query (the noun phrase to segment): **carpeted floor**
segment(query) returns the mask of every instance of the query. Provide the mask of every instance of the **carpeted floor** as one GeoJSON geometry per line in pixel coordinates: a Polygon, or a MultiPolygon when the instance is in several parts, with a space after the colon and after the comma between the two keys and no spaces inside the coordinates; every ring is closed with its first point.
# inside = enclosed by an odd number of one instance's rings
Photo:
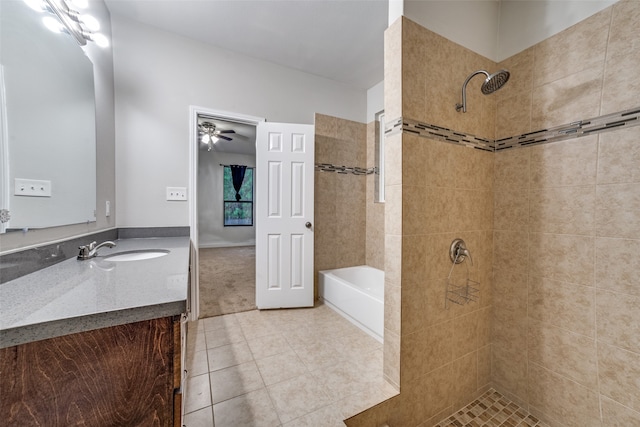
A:
{"type": "Polygon", "coordinates": [[[200,248],[199,255],[200,318],[203,318],[251,310],[255,309],[255,246],[243,246],[241,247],[209,248],[200,248]]]}

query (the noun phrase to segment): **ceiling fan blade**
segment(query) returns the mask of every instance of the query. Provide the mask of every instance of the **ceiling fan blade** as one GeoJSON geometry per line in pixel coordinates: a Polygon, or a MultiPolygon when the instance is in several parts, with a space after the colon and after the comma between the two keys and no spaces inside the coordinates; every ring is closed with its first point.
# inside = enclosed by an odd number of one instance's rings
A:
{"type": "Polygon", "coordinates": [[[215,132],[218,134],[227,133],[235,133],[235,131],[233,130],[220,130],[215,132]]]}
{"type": "Polygon", "coordinates": [[[216,136],[221,139],[227,140],[228,141],[232,141],[232,138],[227,137],[219,134],[216,135],[216,136]]]}

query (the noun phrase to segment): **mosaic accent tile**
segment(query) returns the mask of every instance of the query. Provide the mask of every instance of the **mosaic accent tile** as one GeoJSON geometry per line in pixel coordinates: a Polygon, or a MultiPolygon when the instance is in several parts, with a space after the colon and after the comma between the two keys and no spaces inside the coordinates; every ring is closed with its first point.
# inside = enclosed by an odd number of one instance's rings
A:
{"type": "Polygon", "coordinates": [[[636,108],[585,120],[576,121],[571,123],[507,138],[503,138],[495,141],[494,144],[495,150],[499,151],[511,148],[537,145],[586,136],[593,134],[609,131],[623,127],[628,127],[640,125],[640,109],[636,108]]]}
{"type": "Polygon", "coordinates": [[[547,129],[542,129],[519,135],[493,140],[482,138],[469,134],[460,133],[450,129],[405,118],[401,118],[388,122],[385,135],[389,136],[398,133],[414,134],[421,137],[438,140],[492,152],[539,145],[606,132],[623,128],[627,128],[640,125],[640,107],[615,113],[569,123],[547,129]]]}
{"type": "Polygon", "coordinates": [[[339,166],[328,163],[315,163],[315,171],[334,172],[341,174],[367,175],[377,173],[377,167],[365,168],[355,167],[339,166]]]}
{"type": "Polygon", "coordinates": [[[494,151],[493,140],[486,139],[467,134],[460,133],[450,129],[435,125],[416,121],[404,118],[400,118],[387,124],[387,128],[385,132],[386,137],[397,133],[404,132],[422,137],[439,140],[460,145],[463,145],[482,150],[492,152],[494,151]]]}
{"type": "Polygon", "coordinates": [[[466,406],[440,422],[435,427],[548,427],[548,425],[529,413],[507,398],[493,389],[490,389],[481,396],[466,406]]]}

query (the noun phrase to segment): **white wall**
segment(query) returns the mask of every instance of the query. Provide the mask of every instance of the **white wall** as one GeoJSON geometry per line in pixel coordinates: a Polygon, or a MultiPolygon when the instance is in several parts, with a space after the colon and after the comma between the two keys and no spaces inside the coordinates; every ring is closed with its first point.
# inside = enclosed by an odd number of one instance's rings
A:
{"type": "Polygon", "coordinates": [[[616,0],[501,0],[462,0],[458,1],[444,0],[437,1],[405,0],[402,9],[394,1],[390,2],[390,20],[394,10],[401,10],[406,17],[438,34],[494,61],[499,62],[583,20],[616,2],[616,0]]]}
{"type": "Polygon", "coordinates": [[[367,116],[366,123],[370,123],[376,119],[375,115],[380,112],[384,110],[384,80],[371,88],[367,90],[367,116]]]}
{"type": "MultiPolygon", "coordinates": [[[[198,160],[198,217],[199,247],[219,247],[255,245],[255,203],[254,207],[254,226],[245,226],[223,227],[223,167],[219,164],[230,165],[234,164],[255,167],[255,155],[209,152],[201,149],[198,160]]],[[[254,195],[255,193],[255,173],[254,175],[254,195]]]]}
{"type": "Polygon", "coordinates": [[[498,38],[497,55],[495,61],[499,62],[517,53],[554,35],[615,3],[618,0],[593,0],[587,1],[581,0],[565,1],[503,1],[501,6],[498,38]]]}
{"type": "Polygon", "coordinates": [[[495,0],[426,1],[414,0],[404,0],[404,16],[432,31],[448,39],[488,58],[495,60],[497,47],[497,34],[498,30],[500,2],[495,0]]]}
{"type": "Polygon", "coordinates": [[[313,123],[315,112],[362,122],[366,121],[366,91],[353,89],[336,82],[263,61],[254,59],[114,16],[112,20],[114,36],[114,56],[116,103],[116,121],[118,226],[125,227],[147,226],[188,226],[188,202],[169,202],[165,200],[167,186],[187,186],[189,161],[189,105],[195,105],[206,108],[263,117],[269,121],[303,123],[313,123]]]}

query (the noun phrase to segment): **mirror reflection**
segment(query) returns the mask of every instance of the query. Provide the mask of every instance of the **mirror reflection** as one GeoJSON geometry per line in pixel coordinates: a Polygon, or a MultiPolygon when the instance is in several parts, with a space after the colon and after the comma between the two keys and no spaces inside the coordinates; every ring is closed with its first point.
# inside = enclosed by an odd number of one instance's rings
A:
{"type": "Polygon", "coordinates": [[[0,165],[2,169],[0,176],[0,209],[4,210],[2,231],[49,227],[95,221],[96,195],[96,146],[93,65],[72,36],[52,33],[42,24],[42,16],[31,9],[22,1],[1,1],[0,6],[0,74],[1,100],[0,165]]]}

